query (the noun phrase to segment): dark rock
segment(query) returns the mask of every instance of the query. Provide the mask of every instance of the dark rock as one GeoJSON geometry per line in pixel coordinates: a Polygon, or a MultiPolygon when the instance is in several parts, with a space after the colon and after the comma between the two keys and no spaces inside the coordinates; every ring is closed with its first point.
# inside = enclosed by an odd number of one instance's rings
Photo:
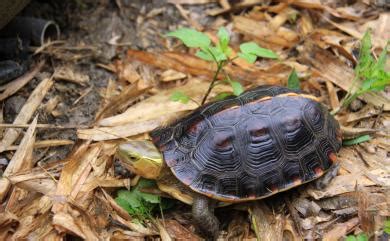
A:
{"type": "Polygon", "coordinates": [[[26,100],[24,97],[20,96],[12,96],[5,101],[4,112],[4,121],[7,123],[12,123],[15,118],[20,111],[26,101],[26,100]]]}

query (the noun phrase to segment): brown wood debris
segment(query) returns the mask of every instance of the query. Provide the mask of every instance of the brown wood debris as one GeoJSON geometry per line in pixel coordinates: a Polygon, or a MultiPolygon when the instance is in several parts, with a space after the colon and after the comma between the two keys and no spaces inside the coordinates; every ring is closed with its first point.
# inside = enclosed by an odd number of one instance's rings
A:
{"type": "MultiPolygon", "coordinates": [[[[128,34],[139,42],[121,42],[123,36],[113,27],[108,27],[105,38],[94,45],[88,45],[87,37],[71,41],[52,41],[35,50],[35,54],[48,58],[32,66],[28,73],[1,87],[2,113],[0,117],[0,240],[67,240],[76,237],[86,240],[202,240],[202,234],[197,232],[192,222],[190,206],[174,200],[168,192],[163,194],[173,206],[166,210],[159,209],[144,221],[130,214],[116,202],[117,190],[130,189],[139,182],[140,177],[125,170],[115,155],[118,144],[131,140],[146,140],[151,130],[175,120],[198,108],[215,72],[216,65],[195,56],[195,52],[172,38],[167,39],[161,34],[186,25],[204,31],[216,44],[218,27],[225,26],[231,34],[232,56],[238,55],[240,43],[252,41],[277,53],[278,59],[259,58],[253,65],[241,59],[235,59],[226,66],[226,73],[247,88],[262,85],[286,85],[289,74],[294,69],[299,77],[302,90],[316,96],[330,110],[339,109],[346,92],[351,90],[355,75],[354,68],[358,62],[359,41],[369,27],[373,28],[372,35],[373,42],[372,51],[376,59],[390,38],[390,13],[372,1],[296,0],[246,0],[238,1],[216,0],[168,0],[165,5],[141,3],[141,11],[133,11],[138,3],[122,1],[100,1],[94,4],[101,6],[94,14],[113,11],[111,5],[115,5],[115,12],[108,20],[88,26],[96,31],[103,26],[133,26],[128,34]],[[4,102],[19,94],[27,97],[11,122],[6,122],[4,102]],[[83,101],[98,106],[98,111],[85,113],[77,109],[83,101]],[[170,96],[178,90],[189,97],[188,103],[174,102],[170,96]],[[91,61],[96,68],[92,74],[82,67],[83,61],[91,61]],[[73,146],[64,158],[58,158],[59,147],[73,146]],[[89,116],[92,121],[70,121],[72,116],[89,116]],[[105,84],[98,83],[95,78],[99,74],[105,76],[105,84]],[[110,54],[99,50],[105,45],[112,47],[110,54]],[[42,139],[40,133],[53,133],[50,138],[42,139]],[[103,54],[109,54],[108,61],[101,61],[103,54]],[[64,102],[70,102],[71,108],[64,108],[64,102]],[[160,22],[167,24],[161,31],[160,22]]],[[[390,99],[388,86],[385,91],[370,92],[360,96],[355,107],[344,108],[335,116],[341,125],[344,139],[352,139],[364,135],[370,135],[371,140],[351,146],[343,146],[337,156],[341,166],[338,174],[327,187],[320,190],[310,183],[263,200],[231,205],[219,205],[215,212],[221,221],[220,240],[343,240],[349,235],[364,233],[372,240],[384,240],[384,222],[390,218],[390,99]]],[[[231,92],[231,87],[223,82],[213,89],[207,101],[213,101],[219,93],[231,92]]],[[[156,187],[150,193],[164,193],[156,187]]],[[[227,77],[221,73],[217,78],[222,81],[227,77]]]]}

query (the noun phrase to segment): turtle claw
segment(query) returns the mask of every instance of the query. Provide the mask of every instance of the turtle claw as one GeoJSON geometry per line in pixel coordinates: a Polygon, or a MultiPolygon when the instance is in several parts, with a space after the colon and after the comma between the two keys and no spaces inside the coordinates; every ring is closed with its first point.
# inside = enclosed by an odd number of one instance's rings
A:
{"type": "Polygon", "coordinates": [[[333,178],[337,176],[338,172],[338,171],[340,168],[340,167],[339,163],[336,163],[330,168],[329,169],[326,174],[325,174],[316,181],[315,180],[315,185],[316,189],[320,190],[325,188],[331,182],[333,178]]]}
{"type": "Polygon", "coordinates": [[[202,234],[206,235],[206,240],[216,240],[218,236],[219,232],[219,222],[214,213],[214,200],[202,195],[197,195],[194,199],[192,209],[193,218],[195,223],[200,230],[202,234]]]}

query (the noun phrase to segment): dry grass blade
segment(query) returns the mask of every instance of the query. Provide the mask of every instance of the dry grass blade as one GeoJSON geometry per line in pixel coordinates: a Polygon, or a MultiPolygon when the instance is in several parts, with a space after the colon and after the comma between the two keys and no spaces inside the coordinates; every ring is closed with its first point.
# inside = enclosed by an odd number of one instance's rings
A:
{"type": "Polygon", "coordinates": [[[187,5],[196,4],[206,4],[210,3],[217,2],[217,0],[168,0],[167,2],[174,4],[189,4],[187,5]]]}
{"type": "Polygon", "coordinates": [[[264,21],[257,21],[253,19],[247,17],[241,16],[237,16],[233,18],[233,20],[235,29],[240,32],[251,37],[257,41],[262,46],[267,48],[276,49],[280,49],[286,47],[292,47],[298,42],[299,38],[297,34],[293,31],[285,27],[279,27],[275,30],[269,27],[269,23],[264,21]]]}
{"type": "Polygon", "coordinates": [[[92,172],[92,167],[91,162],[97,159],[101,151],[101,146],[95,146],[87,149],[85,148],[80,149],[72,154],[74,155],[64,167],[55,193],[55,202],[52,208],[53,215],[53,224],[58,231],[64,231],[76,234],[80,237],[89,240],[99,240],[99,235],[96,229],[100,228],[87,220],[94,214],[89,213],[90,207],[93,210],[98,203],[91,203],[90,201],[94,194],[93,192],[86,192],[86,182],[95,178],[92,172]]]}
{"type": "MultiPolygon", "coordinates": [[[[127,54],[130,60],[136,60],[163,69],[172,69],[183,73],[187,73],[198,76],[203,76],[212,79],[216,67],[208,62],[191,55],[172,52],[167,52],[161,54],[135,50],[128,50],[127,54]]],[[[281,77],[263,70],[254,67],[250,69],[245,69],[232,65],[226,67],[227,72],[232,78],[245,84],[251,83],[262,84],[282,84],[281,77]]],[[[218,78],[222,79],[225,77],[221,74],[218,78]]]]}
{"type": "Polygon", "coordinates": [[[40,71],[44,65],[45,61],[41,61],[32,69],[31,70],[20,77],[5,85],[0,87],[1,90],[5,90],[0,95],[0,101],[1,101],[14,94],[15,93],[24,86],[31,80],[35,77],[36,74],[40,72],[40,71]]]}
{"type": "Polygon", "coordinates": [[[338,224],[332,229],[326,233],[324,234],[323,239],[325,241],[334,241],[344,237],[359,224],[359,218],[356,217],[351,219],[346,222],[338,224]]]}
{"type": "Polygon", "coordinates": [[[125,88],[118,96],[115,96],[109,100],[105,104],[102,108],[102,109],[98,111],[96,118],[97,121],[105,117],[110,116],[117,112],[121,111],[121,107],[126,106],[130,103],[134,101],[138,97],[147,91],[149,88],[140,89],[138,88],[136,83],[126,87],[125,88]]]}
{"type": "MultiPolygon", "coordinates": [[[[194,79],[186,85],[173,89],[160,91],[159,93],[151,97],[128,108],[124,113],[103,119],[98,123],[103,126],[111,126],[109,127],[102,127],[90,129],[79,129],[77,132],[79,139],[98,140],[125,139],[128,137],[133,136],[151,131],[159,126],[179,117],[199,106],[193,102],[185,104],[179,102],[175,102],[170,99],[171,95],[174,91],[181,91],[199,103],[209,84],[196,79],[194,79]],[[198,88],[192,88],[195,84],[198,88]]],[[[229,86],[221,85],[214,88],[214,93],[216,93],[229,90],[229,86]]]]}
{"type": "Polygon", "coordinates": [[[54,79],[64,80],[67,81],[84,86],[90,81],[89,76],[76,71],[77,70],[73,69],[69,66],[62,66],[61,68],[57,69],[56,70],[53,76],[54,79]]]}
{"type": "MultiPolygon", "coordinates": [[[[31,94],[19,113],[14,120],[13,124],[26,124],[31,118],[35,111],[39,106],[47,93],[53,84],[52,78],[47,78],[42,80],[39,84],[34,90],[31,94]]],[[[0,152],[2,152],[15,142],[19,135],[21,130],[10,128],[5,130],[3,139],[0,144],[0,152]]]]}
{"type": "Polygon", "coordinates": [[[373,134],[378,131],[370,128],[356,128],[344,126],[341,126],[341,128],[342,134],[344,139],[352,139],[357,137],[360,136],[368,134],[373,134]]]}
{"type": "Polygon", "coordinates": [[[8,178],[11,182],[14,185],[25,190],[32,192],[36,192],[41,193],[48,196],[52,196],[53,195],[55,190],[56,190],[56,181],[50,177],[47,173],[42,172],[40,173],[36,173],[18,174],[10,175],[8,178]]]}
{"type": "Polygon", "coordinates": [[[249,7],[257,5],[264,3],[264,0],[245,0],[234,2],[229,1],[225,0],[220,0],[220,6],[221,4],[222,8],[217,8],[206,11],[208,15],[214,16],[227,13],[230,12],[235,11],[249,7]],[[232,4],[233,6],[230,5],[232,4]]]}
{"type": "MultiPolygon", "coordinates": [[[[354,76],[353,69],[347,66],[336,57],[324,50],[316,46],[311,43],[305,45],[305,49],[303,55],[303,61],[307,62],[314,67],[315,71],[325,79],[330,81],[336,85],[340,87],[346,91],[348,91],[353,82],[354,76]]],[[[362,95],[361,98],[365,101],[369,103],[379,107],[383,106],[383,109],[387,111],[390,110],[390,101],[388,97],[382,92],[369,92],[362,95]]]]}
{"type": "Polygon", "coordinates": [[[157,219],[157,220],[154,221],[154,222],[157,227],[159,231],[160,235],[162,241],[171,241],[173,240],[170,236],[166,229],[161,221],[157,219]]]}
{"type": "Polygon", "coordinates": [[[15,173],[25,170],[29,170],[32,166],[32,157],[33,145],[35,141],[35,133],[37,121],[37,117],[35,117],[29,128],[23,138],[17,150],[14,155],[3,174],[3,176],[0,180],[0,200],[3,200],[5,196],[6,196],[11,184],[7,177],[15,173]]]}
{"type": "Polygon", "coordinates": [[[264,202],[259,201],[255,202],[250,206],[249,211],[251,218],[252,225],[254,228],[256,236],[258,240],[283,240],[283,233],[284,225],[283,218],[280,214],[274,215],[264,202]]]}
{"type": "Polygon", "coordinates": [[[177,221],[172,219],[168,219],[170,220],[165,220],[163,223],[168,233],[172,239],[177,240],[200,241],[202,239],[201,238],[188,229],[182,225],[177,221]]]}
{"type": "MultiPolygon", "coordinates": [[[[34,149],[37,148],[43,148],[59,146],[69,145],[73,145],[74,143],[74,141],[68,140],[58,140],[52,139],[54,140],[50,140],[36,141],[33,147],[34,149]]],[[[11,145],[4,151],[10,151],[17,150],[19,146],[11,145]]]]}
{"type": "MultiPolygon", "coordinates": [[[[150,120],[156,118],[160,118],[161,116],[195,109],[199,106],[192,101],[188,103],[184,104],[180,102],[175,102],[170,99],[173,92],[178,91],[184,93],[195,101],[200,102],[200,101],[208,87],[208,83],[200,81],[196,79],[193,79],[186,84],[186,85],[172,89],[159,91],[157,94],[152,96],[147,99],[132,106],[122,113],[114,116],[108,117],[99,121],[98,124],[102,126],[117,126],[129,123],[138,122],[146,120],[150,120]],[[198,88],[192,88],[195,84],[198,88]]],[[[221,91],[221,88],[217,88],[216,91],[221,91]]]]}
{"type": "MultiPolygon", "coordinates": [[[[36,49],[35,55],[48,56],[58,68],[51,78],[65,80],[57,83],[50,79],[44,79],[30,92],[33,77],[43,70],[43,62],[39,63],[23,76],[0,88],[0,99],[4,101],[0,121],[0,130],[4,137],[0,142],[0,152],[8,151],[0,158],[0,173],[4,169],[4,177],[0,179],[0,198],[3,202],[0,209],[0,240],[61,240],[68,238],[91,240],[201,240],[191,219],[192,192],[169,171],[160,175],[155,186],[148,188],[132,189],[150,169],[140,172],[129,163],[116,157],[117,146],[130,138],[136,140],[148,139],[148,132],[158,127],[167,125],[198,108],[213,79],[217,81],[206,102],[224,98],[233,92],[267,84],[285,86],[293,86],[287,81],[294,68],[297,74],[295,86],[315,96],[328,107],[338,109],[345,92],[350,91],[354,76],[354,67],[365,60],[357,55],[361,34],[371,27],[372,47],[370,52],[375,60],[389,38],[389,13],[377,5],[367,3],[384,1],[349,1],[345,2],[313,0],[268,1],[260,0],[168,0],[168,4],[133,1],[129,4],[116,0],[117,11],[106,1],[89,1],[95,11],[84,11],[83,7],[65,14],[66,19],[81,19],[76,28],[71,28],[66,40],[50,42],[36,49]],[[202,32],[197,41],[194,32],[189,37],[197,48],[189,47],[189,42],[163,37],[166,32],[188,25],[202,32]],[[269,59],[262,54],[243,53],[242,43],[253,42],[271,50],[279,58],[269,59]],[[141,209],[153,201],[153,210],[133,210],[132,204],[138,205],[134,190],[142,192],[141,209]],[[37,124],[37,118],[32,120],[38,108],[47,124],[37,124]],[[214,78],[217,67],[217,61],[224,69],[214,78]],[[211,55],[197,51],[205,49],[208,42],[211,55]],[[66,153],[69,146],[55,148],[63,145],[73,145],[73,151],[66,153]],[[123,197],[119,189],[132,190],[123,197]],[[39,140],[35,141],[35,132],[39,127],[39,140]],[[83,126],[71,123],[88,123],[83,126]],[[165,198],[179,200],[182,204],[165,198]],[[253,64],[250,57],[257,57],[253,64]]],[[[389,151],[390,103],[387,89],[381,92],[370,92],[336,115],[344,137],[352,146],[344,146],[336,154],[341,163],[339,173],[324,189],[318,190],[312,182],[284,193],[288,198],[276,195],[272,198],[219,208],[214,211],[221,222],[220,240],[313,240],[342,240],[348,235],[364,232],[372,239],[379,239],[386,219],[390,216],[390,162],[389,151]],[[368,134],[369,140],[353,138],[368,134]]],[[[231,119],[221,111],[236,109],[245,111],[243,119],[265,114],[273,120],[273,113],[263,112],[262,103],[248,99],[251,103],[223,107],[214,104],[216,115],[205,119],[222,131],[231,119]],[[249,108],[239,108],[248,104],[249,108]]],[[[296,176],[285,176],[299,169],[294,167],[288,152],[279,156],[289,172],[266,179],[284,184],[297,183],[296,176]]],[[[282,147],[294,137],[287,129],[289,136],[274,132],[267,148],[282,147]]],[[[245,173],[239,179],[226,183],[217,180],[218,188],[239,184],[241,195],[252,183],[246,183],[245,173]]],[[[259,143],[253,138],[252,127],[246,126],[234,130],[235,137],[259,143]]],[[[184,134],[200,137],[193,123],[184,123],[184,134]]],[[[309,147],[305,145],[299,162],[312,162],[309,147]]],[[[319,170],[310,164],[301,174],[318,174],[319,170]]],[[[173,155],[180,155],[181,148],[188,140],[184,136],[173,155]]],[[[248,155],[242,148],[233,151],[243,156],[248,155]]],[[[313,134],[311,128],[304,131],[301,137],[313,134]]],[[[216,146],[210,142],[211,146],[202,151],[211,152],[216,146]]],[[[291,146],[294,150],[300,147],[301,142],[291,146]]],[[[271,109],[276,111],[284,109],[284,104],[280,102],[281,108],[271,109]]],[[[69,10],[73,5],[59,4],[69,10]]],[[[282,125],[287,119],[274,120],[282,125]]],[[[46,64],[44,72],[54,66],[46,64]]],[[[208,110],[199,114],[205,116],[208,110]]]]}
{"type": "MultiPolygon", "coordinates": [[[[43,124],[37,124],[37,128],[48,129],[70,129],[83,128],[87,128],[86,126],[78,125],[67,125],[61,126],[61,125],[43,124]]],[[[13,124],[4,123],[0,123],[0,128],[27,128],[30,126],[27,124],[17,124],[13,123],[13,124]]]]}
{"type": "Polygon", "coordinates": [[[308,194],[316,200],[328,197],[332,197],[337,195],[355,191],[356,185],[363,186],[372,186],[377,185],[363,175],[365,174],[361,172],[360,173],[340,175],[334,178],[331,183],[327,187],[322,190],[318,190],[312,187],[307,189],[308,194]]]}
{"type": "Polygon", "coordinates": [[[133,136],[147,132],[152,130],[156,128],[166,121],[167,118],[172,119],[173,117],[177,117],[178,113],[175,114],[165,115],[155,119],[136,122],[117,126],[111,127],[101,127],[90,129],[81,129],[77,130],[77,135],[79,139],[88,140],[101,141],[105,140],[122,139],[126,140],[128,137],[133,136]]]}

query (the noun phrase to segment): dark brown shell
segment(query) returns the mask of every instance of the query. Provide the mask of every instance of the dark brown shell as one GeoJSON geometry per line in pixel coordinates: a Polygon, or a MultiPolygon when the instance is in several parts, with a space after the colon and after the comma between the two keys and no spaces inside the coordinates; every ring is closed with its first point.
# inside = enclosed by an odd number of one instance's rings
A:
{"type": "Polygon", "coordinates": [[[225,201],[242,201],[262,198],[315,179],[328,170],[336,158],[335,154],[341,147],[338,124],[335,120],[321,104],[317,102],[316,98],[287,88],[274,86],[262,86],[245,92],[237,97],[212,103],[199,108],[186,117],[168,126],[156,130],[151,133],[152,140],[162,153],[167,164],[178,179],[195,191],[214,198],[225,201]]]}

